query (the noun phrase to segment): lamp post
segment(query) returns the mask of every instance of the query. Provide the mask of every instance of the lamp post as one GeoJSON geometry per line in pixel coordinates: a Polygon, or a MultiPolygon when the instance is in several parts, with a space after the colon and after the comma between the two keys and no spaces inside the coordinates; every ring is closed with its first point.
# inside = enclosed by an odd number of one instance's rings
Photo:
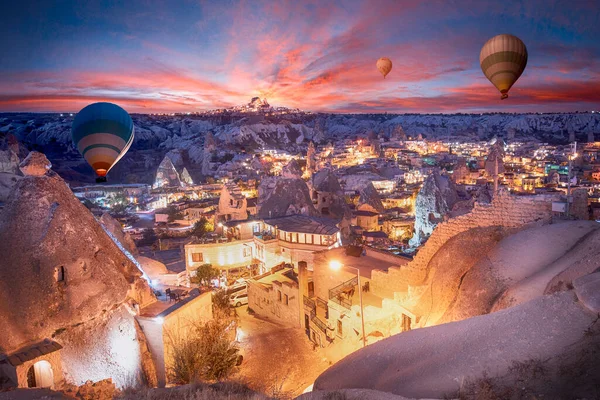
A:
{"type": "MultiPolygon", "coordinates": [[[[357,280],[359,291],[360,312],[361,316],[362,338],[364,348],[366,345],[366,340],[364,320],[364,311],[363,306],[362,289],[360,275],[360,271],[358,268],[346,265],[344,267],[350,268],[356,270],[357,274],[357,280]]],[[[336,271],[341,269],[343,265],[338,261],[332,260],[329,265],[331,269],[336,271]]]]}

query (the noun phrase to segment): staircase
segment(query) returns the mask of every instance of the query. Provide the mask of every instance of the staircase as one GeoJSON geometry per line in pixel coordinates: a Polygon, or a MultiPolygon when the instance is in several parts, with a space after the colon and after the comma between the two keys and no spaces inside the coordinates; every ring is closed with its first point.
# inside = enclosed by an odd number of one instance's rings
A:
{"type": "MultiPolygon", "coordinates": [[[[327,336],[327,327],[326,323],[319,319],[316,313],[316,307],[317,305],[314,300],[304,296],[304,306],[310,310],[310,319],[313,324],[327,336]]],[[[324,300],[317,298],[320,306],[324,303],[324,300]]]]}

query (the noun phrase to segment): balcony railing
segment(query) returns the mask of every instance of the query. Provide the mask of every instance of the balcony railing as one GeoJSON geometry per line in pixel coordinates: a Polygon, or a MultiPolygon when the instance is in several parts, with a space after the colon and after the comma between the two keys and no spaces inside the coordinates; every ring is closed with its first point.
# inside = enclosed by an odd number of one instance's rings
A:
{"type": "Polygon", "coordinates": [[[352,301],[350,295],[348,298],[344,298],[345,293],[351,290],[358,285],[358,277],[355,277],[329,290],[329,299],[342,306],[346,308],[350,309],[352,305],[352,301]]]}
{"type": "Polygon", "coordinates": [[[311,312],[315,310],[316,308],[316,306],[315,301],[305,296],[304,296],[303,300],[304,302],[304,306],[311,310],[311,312]]]}
{"type": "Polygon", "coordinates": [[[327,301],[319,297],[317,297],[316,300],[317,306],[322,307],[320,308],[326,309],[328,308],[328,304],[327,301]]]}

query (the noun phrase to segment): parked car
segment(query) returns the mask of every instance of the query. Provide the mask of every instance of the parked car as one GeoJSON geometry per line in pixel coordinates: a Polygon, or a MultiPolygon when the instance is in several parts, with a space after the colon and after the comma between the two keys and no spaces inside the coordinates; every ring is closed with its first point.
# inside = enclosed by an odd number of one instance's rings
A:
{"type": "Polygon", "coordinates": [[[247,283],[244,282],[244,283],[232,285],[232,286],[227,287],[227,293],[230,294],[231,294],[242,291],[246,291],[248,286],[247,283]]]}
{"type": "Polygon", "coordinates": [[[230,305],[231,305],[235,307],[239,307],[242,305],[248,304],[248,295],[247,291],[240,291],[242,292],[235,293],[230,296],[230,301],[229,299],[230,305]]]}

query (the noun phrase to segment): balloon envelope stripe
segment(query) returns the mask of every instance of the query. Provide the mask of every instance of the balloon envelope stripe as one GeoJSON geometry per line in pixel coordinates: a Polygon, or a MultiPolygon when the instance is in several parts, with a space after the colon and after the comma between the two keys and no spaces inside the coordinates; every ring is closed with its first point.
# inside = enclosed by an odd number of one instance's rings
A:
{"type": "Polygon", "coordinates": [[[114,150],[117,154],[117,157],[120,153],[122,151],[118,148],[114,146],[107,144],[94,144],[89,146],[88,146],[83,150],[82,154],[85,158],[85,154],[90,150],[96,148],[105,148],[114,150]]]}
{"type": "Polygon", "coordinates": [[[527,56],[528,55],[509,51],[504,52],[499,52],[492,54],[484,59],[481,63],[481,67],[485,74],[487,69],[497,63],[502,62],[509,62],[514,63],[516,67],[515,69],[521,73],[522,73],[525,67],[521,65],[523,65],[523,61],[527,62],[527,56]]]}
{"type": "Polygon", "coordinates": [[[85,150],[88,146],[99,143],[112,145],[117,148],[121,151],[127,146],[127,142],[115,135],[108,133],[96,133],[83,137],[77,144],[77,149],[81,152],[85,150]]]}
{"type": "Polygon", "coordinates": [[[85,136],[101,132],[103,133],[110,132],[110,134],[117,136],[127,142],[132,134],[132,126],[126,126],[119,122],[108,120],[92,120],[82,123],[77,127],[73,129],[73,140],[76,144],[85,136]]]}

